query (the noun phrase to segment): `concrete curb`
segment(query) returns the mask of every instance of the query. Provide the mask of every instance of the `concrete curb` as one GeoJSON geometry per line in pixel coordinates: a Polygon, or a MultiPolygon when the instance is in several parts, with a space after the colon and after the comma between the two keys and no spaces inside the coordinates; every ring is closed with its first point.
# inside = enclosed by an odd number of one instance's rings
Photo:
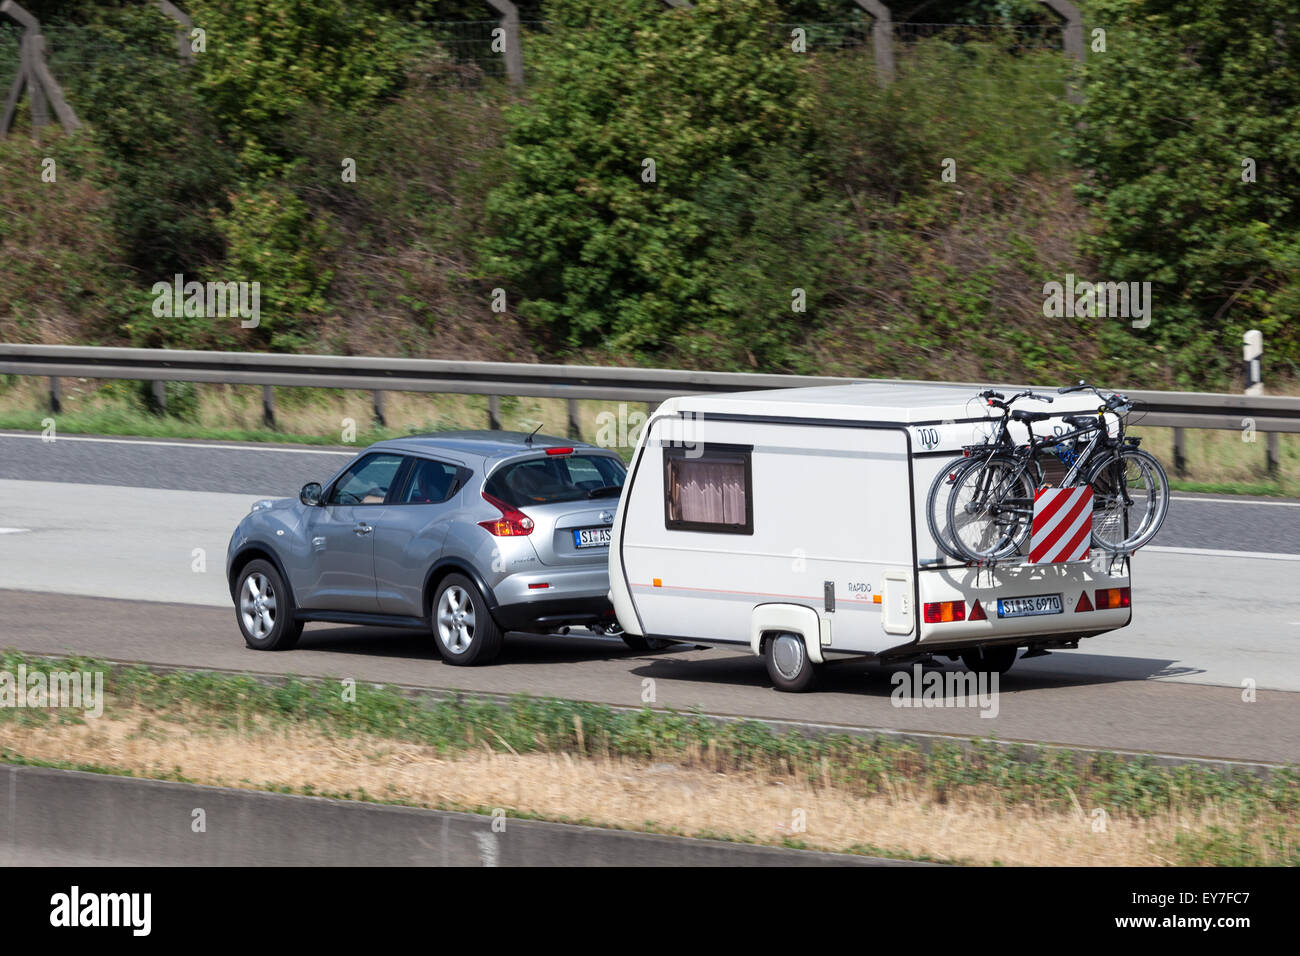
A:
{"type": "Polygon", "coordinates": [[[917,865],[905,861],[688,838],[511,818],[497,821],[487,816],[25,766],[0,766],[0,865],[78,862],[83,865],[268,866],[885,866],[917,865]],[[194,832],[195,810],[203,810],[205,832],[194,832]]]}

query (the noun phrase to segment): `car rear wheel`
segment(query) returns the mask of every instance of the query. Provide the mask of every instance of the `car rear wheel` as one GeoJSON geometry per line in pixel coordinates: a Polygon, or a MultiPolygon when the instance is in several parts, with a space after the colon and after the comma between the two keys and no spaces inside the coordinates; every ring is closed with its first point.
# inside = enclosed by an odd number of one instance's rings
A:
{"type": "Polygon", "coordinates": [[[275,567],[267,560],[257,559],[248,563],[241,571],[236,588],[236,612],[238,625],[247,645],[253,649],[270,651],[291,649],[297,644],[302,631],[302,622],[294,620],[294,606],[292,596],[275,567]]]}
{"type": "Polygon", "coordinates": [[[787,692],[802,692],[812,689],[816,679],[817,666],[809,659],[803,639],[800,635],[789,632],[781,632],[767,639],[764,646],[764,657],[768,673],[776,689],[787,692]]]}
{"type": "Polygon", "coordinates": [[[1017,658],[1019,647],[1012,645],[1003,645],[968,649],[963,651],[961,655],[962,660],[967,669],[977,673],[982,672],[1004,674],[1011,668],[1017,658]]]}
{"type": "Polygon", "coordinates": [[[472,581],[460,574],[450,574],[441,584],[434,599],[432,621],[434,635],[439,653],[448,664],[464,666],[488,663],[496,657],[501,648],[503,636],[487,607],[483,597],[472,581]]]}

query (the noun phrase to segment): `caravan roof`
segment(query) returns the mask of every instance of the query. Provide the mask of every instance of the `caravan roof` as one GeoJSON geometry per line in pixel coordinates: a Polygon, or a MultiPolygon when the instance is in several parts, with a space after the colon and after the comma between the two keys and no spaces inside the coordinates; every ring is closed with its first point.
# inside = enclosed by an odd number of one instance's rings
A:
{"type": "MultiPolygon", "coordinates": [[[[753,391],[725,394],[697,394],[667,400],[660,409],[666,412],[693,412],[707,414],[752,415],[916,424],[985,417],[991,411],[977,395],[982,388],[978,386],[869,381],[839,385],[753,391]]],[[[1030,411],[1044,411],[1059,415],[1096,409],[1098,402],[1090,392],[1056,396],[1053,405],[1024,399],[1015,406],[1030,411]]],[[[993,385],[994,389],[1009,396],[1025,387],[993,385]]]]}

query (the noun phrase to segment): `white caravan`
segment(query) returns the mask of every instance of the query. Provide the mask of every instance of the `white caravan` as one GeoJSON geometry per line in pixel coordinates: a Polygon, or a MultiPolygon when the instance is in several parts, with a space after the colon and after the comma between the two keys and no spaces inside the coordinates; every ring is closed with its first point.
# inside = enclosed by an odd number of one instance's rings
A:
{"type": "MultiPolygon", "coordinates": [[[[928,489],[940,468],[992,433],[991,411],[970,387],[887,383],[857,383],[836,386],[680,397],[662,403],[642,430],[615,518],[610,545],[610,595],[620,623],[628,635],[704,644],[747,646],[764,657],[773,683],[782,690],[807,690],[822,663],[856,657],[900,662],[940,652],[976,670],[1006,671],[1022,646],[1036,654],[1128,625],[1131,618],[1129,560],[1093,551],[1090,560],[1032,566],[1020,559],[977,568],[948,558],[930,535],[926,514],[928,489]]],[[[1060,415],[1097,411],[1096,398],[1072,393],[1050,404],[1027,400],[1016,408],[1060,415]]],[[[1023,425],[1012,424],[1012,437],[1023,439],[1023,425]]]]}

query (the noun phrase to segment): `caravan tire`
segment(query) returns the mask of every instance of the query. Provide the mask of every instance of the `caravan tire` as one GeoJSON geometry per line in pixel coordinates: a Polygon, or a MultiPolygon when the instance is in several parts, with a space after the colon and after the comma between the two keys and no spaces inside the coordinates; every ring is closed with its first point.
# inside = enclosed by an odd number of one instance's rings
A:
{"type": "Polygon", "coordinates": [[[998,645],[1000,646],[978,647],[963,651],[961,657],[967,669],[975,673],[983,672],[1005,674],[1017,660],[1019,648],[1014,645],[998,645]]]}
{"type": "Polygon", "coordinates": [[[809,658],[803,639],[800,635],[790,632],[780,632],[768,637],[764,643],[763,654],[769,676],[777,690],[788,692],[803,692],[811,689],[815,684],[817,667],[809,658]]]}

